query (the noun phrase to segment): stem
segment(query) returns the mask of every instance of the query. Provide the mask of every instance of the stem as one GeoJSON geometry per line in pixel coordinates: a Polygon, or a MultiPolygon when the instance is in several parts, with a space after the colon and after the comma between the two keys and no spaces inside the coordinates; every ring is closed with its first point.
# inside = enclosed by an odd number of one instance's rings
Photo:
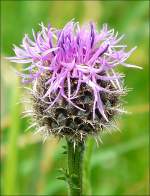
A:
{"type": "Polygon", "coordinates": [[[68,148],[68,167],[70,180],[69,181],[69,186],[70,196],[82,196],[82,173],[83,157],[84,147],[84,143],[82,143],[76,142],[75,148],[74,146],[74,142],[70,140],[67,140],[68,148]]]}

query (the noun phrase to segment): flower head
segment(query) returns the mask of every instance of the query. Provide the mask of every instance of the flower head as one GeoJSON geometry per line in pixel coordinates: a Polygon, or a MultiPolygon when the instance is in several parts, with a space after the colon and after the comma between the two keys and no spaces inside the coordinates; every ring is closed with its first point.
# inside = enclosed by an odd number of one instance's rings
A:
{"type": "Polygon", "coordinates": [[[127,46],[120,43],[124,36],[120,36],[114,32],[114,29],[108,29],[107,24],[103,25],[102,29],[98,31],[94,23],[90,23],[88,28],[84,26],[80,28],[79,24],[72,20],[62,29],[55,29],[50,26],[46,27],[41,23],[41,31],[37,33],[33,32],[33,41],[26,34],[20,47],[14,46],[15,57],[9,57],[10,61],[18,63],[26,64],[23,68],[23,73],[18,73],[22,78],[23,83],[32,83],[33,87],[32,91],[33,109],[36,121],[38,123],[40,130],[45,130],[49,133],[54,133],[58,135],[70,135],[74,138],[79,138],[81,135],[81,139],[88,134],[94,134],[105,127],[103,126],[110,122],[115,114],[119,111],[118,106],[120,106],[119,100],[124,92],[122,81],[123,74],[116,73],[115,68],[121,65],[127,67],[131,67],[140,68],[140,67],[126,63],[126,61],[131,54],[136,48],[126,51],[127,46]]]}

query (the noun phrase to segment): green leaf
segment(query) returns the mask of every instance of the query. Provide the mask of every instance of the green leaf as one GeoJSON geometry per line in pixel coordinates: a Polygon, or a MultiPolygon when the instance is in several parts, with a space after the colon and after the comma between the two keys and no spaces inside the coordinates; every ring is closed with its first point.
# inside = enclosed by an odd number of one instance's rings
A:
{"type": "Polygon", "coordinates": [[[64,176],[60,176],[55,178],[59,179],[58,180],[68,181],[66,180],[68,179],[64,176]]]}
{"type": "Polygon", "coordinates": [[[63,151],[62,154],[68,154],[68,153],[67,149],[66,151],[63,151]]]}

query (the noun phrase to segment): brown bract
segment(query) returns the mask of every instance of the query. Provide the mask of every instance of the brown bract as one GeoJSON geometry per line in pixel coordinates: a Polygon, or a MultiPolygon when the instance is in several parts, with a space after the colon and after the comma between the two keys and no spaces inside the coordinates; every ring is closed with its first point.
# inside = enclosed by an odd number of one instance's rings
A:
{"type": "MultiPolygon", "coordinates": [[[[102,131],[104,130],[105,126],[113,121],[114,117],[119,111],[114,109],[120,107],[120,99],[122,95],[113,93],[99,92],[104,106],[104,110],[107,117],[109,121],[107,122],[100,113],[98,109],[95,110],[96,116],[93,122],[93,101],[94,97],[93,96],[93,91],[86,84],[82,84],[78,94],[77,98],[73,99],[73,101],[76,105],[85,110],[85,112],[75,107],[67,101],[62,96],[59,101],[49,108],[49,102],[53,100],[55,96],[47,97],[43,99],[42,98],[47,91],[47,87],[45,84],[48,80],[50,76],[49,74],[44,74],[36,81],[34,92],[31,97],[32,102],[31,106],[33,111],[33,121],[35,121],[38,129],[45,134],[49,135],[52,134],[59,137],[67,136],[69,138],[76,141],[84,141],[87,136],[90,135],[96,136],[102,131]]],[[[98,80],[98,84],[102,87],[111,90],[115,90],[112,83],[110,81],[106,81],[98,80]]],[[[71,78],[71,87],[72,91],[75,91],[77,87],[77,79],[71,78]]],[[[65,89],[67,90],[67,85],[65,89]]]]}

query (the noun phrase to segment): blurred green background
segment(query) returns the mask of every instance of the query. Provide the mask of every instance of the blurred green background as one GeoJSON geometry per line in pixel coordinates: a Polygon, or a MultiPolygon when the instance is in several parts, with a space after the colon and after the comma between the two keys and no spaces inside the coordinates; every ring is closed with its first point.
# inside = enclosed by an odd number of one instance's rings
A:
{"type": "Polygon", "coordinates": [[[116,132],[112,134],[106,134],[102,136],[103,143],[97,148],[94,141],[89,138],[88,147],[85,156],[85,167],[84,174],[90,182],[84,182],[87,195],[148,195],[148,96],[148,42],[149,38],[148,19],[148,1],[1,1],[1,47],[2,51],[1,66],[1,161],[1,195],[8,195],[67,195],[67,183],[56,179],[59,175],[58,168],[62,167],[66,168],[66,155],[62,154],[62,145],[66,142],[50,138],[43,144],[40,135],[35,135],[31,132],[24,132],[29,125],[29,119],[21,119],[22,105],[16,104],[23,95],[18,79],[13,72],[11,66],[15,67],[20,65],[10,64],[4,57],[13,55],[12,48],[12,44],[20,44],[22,38],[25,33],[31,34],[31,29],[39,30],[38,24],[42,21],[46,24],[50,22],[53,26],[61,28],[65,23],[73,18],[82,23],[90,21],[95,21],[100,28],[103,23],[108,23],[108,25],[121,33],[125,33],[126,37],[124,41],[131,48],[138,45],[138,48],[130,58],[129,62],[143,67],[143,71],[134,69],[120,68],[126,75],[126,85],[134,89],[132,90],[125,99],[125,109],[133,113],[128,115],[123,115],[118,124],[121,132],[116,132]]]}

